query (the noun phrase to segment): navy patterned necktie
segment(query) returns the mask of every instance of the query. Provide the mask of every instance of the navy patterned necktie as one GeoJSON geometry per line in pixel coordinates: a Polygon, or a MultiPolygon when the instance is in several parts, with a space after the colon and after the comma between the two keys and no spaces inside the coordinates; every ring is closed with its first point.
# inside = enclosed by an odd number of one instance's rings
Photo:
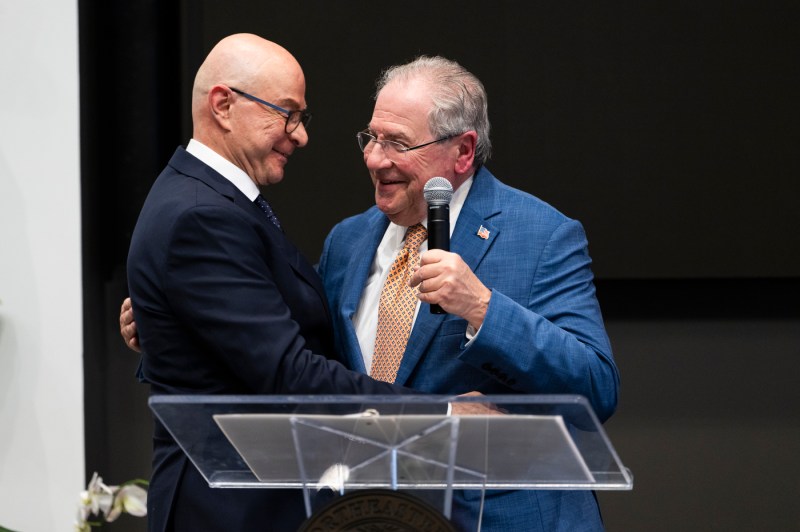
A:
{"type": "Polygon", "coordinates": [[[254,201],[259,208],[266,214],[269,219],[278,229],[282,229],[277,217],[269,204],[263,196],[259,194],[254,201]]]}

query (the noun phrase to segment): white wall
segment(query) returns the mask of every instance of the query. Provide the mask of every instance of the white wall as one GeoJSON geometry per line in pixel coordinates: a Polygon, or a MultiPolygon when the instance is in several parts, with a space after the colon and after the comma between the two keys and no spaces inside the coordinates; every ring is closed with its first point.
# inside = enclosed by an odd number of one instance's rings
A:
{"type": "Polygon", "coordinates": [[[75,516],[78,494],[83,487],[84,461],[79,144],[78,32],[77,2],[61,0],[0,0],[0,223],[0,525],[25,532],[70,530],[75,516]]]}

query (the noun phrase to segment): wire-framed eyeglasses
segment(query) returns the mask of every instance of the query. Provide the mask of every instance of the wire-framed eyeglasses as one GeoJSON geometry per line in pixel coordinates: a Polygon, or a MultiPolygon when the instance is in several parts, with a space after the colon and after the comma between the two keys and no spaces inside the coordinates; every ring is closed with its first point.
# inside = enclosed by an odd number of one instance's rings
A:
{"type": "Polygon", "coordinates": [[[285,132],[289,134],[296,130],[298,126],[302,123],[305,128],[307,128],[312,116],[307,110],[288,110],[240,90],[229,86],[230,90],[251,100],[264,105],[270,108],[286,115],[285,132]]]}
{"type": "Polygon", "coordinates": [[[385,154],[389,159],[395,156],[402,157],[405,153],[453,138],[458,135],[450,135],[415,146],[409,147],[400,142],[391,140],[380,140],[374,135],[365,130],[357,133],[357,139],[359,147],[364,154],[369,154],[376,144],[380,144],[385,154]]]}

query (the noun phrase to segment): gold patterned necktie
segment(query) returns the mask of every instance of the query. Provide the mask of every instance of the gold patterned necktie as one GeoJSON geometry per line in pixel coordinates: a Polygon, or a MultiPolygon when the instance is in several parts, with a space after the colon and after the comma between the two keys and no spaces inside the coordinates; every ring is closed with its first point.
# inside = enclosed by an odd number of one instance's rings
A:
{"type": "Polygon", "coordinates": [[[414,268],[420,262],[419,247],[427,237],[427,231],[421,223],[408,228],[403,249],[398,254],[391,267],[380,296],[377,331],[373,359],[370,374],[375,379],[387,382],[395,382],[401,360],[410,335],[413,318],[416,307],[418,289],[409,287],[408,283],[414,268]]]}

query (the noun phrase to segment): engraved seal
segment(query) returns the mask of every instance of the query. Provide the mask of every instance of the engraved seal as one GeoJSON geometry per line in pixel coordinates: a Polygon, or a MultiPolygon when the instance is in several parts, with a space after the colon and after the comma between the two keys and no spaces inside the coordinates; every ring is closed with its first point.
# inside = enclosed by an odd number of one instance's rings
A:
{"type": "Polygon", "coordinates": [[[427,503],[406,493],[388,490],[361,490],[351,492],[336,499],[312,516],[299,528],[298,532],[456,532],[454,526],[439,512],[427,503]]]}

